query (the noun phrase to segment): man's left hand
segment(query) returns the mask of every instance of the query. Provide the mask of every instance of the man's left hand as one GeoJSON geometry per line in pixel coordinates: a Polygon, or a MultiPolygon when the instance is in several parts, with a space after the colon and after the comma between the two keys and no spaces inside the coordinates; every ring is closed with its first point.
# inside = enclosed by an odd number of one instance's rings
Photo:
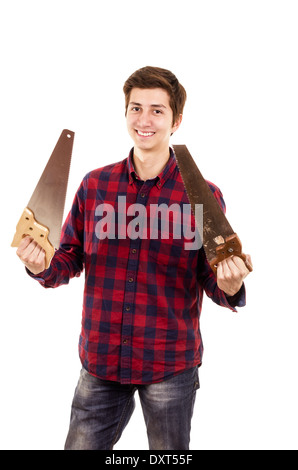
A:
{"type": "MultiPolygon", "coordinates": [[[[244,280],[249,273],[250,272],[246,266],[244,261],[240,258],[236,256],[231,256],[218,264],[217,271],[217,284],[219,288],[229,296],[235,295],[240,289],[242,285],[244,280]]],[[[252,264],[250,255],[246,255],[247,262],[252,266],[252,264]]]]}

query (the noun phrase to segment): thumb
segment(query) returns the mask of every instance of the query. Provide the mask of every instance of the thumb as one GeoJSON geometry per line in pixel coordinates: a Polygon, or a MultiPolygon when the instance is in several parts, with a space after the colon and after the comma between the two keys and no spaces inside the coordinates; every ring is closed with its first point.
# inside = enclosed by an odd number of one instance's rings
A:
{"type": "Polygon", "coordinates": [[[245,257],[245,263],[247,268],[248,268],[250,272],[253,271],[253,266],[251,258],[252,257],[248,254],[246,254],[245,257]]]}

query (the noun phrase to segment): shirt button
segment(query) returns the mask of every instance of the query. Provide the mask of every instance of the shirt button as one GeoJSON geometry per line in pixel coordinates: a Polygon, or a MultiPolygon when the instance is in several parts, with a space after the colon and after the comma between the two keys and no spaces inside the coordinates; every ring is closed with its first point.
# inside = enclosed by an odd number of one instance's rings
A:
{"type": "Polygon", "coordinates": [[[126,338],[124,341],[123,339],[123,344],[127,344],[128,342],[128,340],[126,338]]]}
{"type": "Polygon", "coordinates": [[[134,255],[135,254],[137,250],[136,249],[132,249],[131,251],[134,255]]]}
{"type": "Polygon", "coordinates": [[[130,306],[126,306],[125,310],[128,311],[130,311],[130,306]]]}
{"type": "Polygon", "coordinates": [[[129,279],[128,277],[128,280],[131,284],[134,280],[134,278],[130,277],[129,279]]]}
{"type": "Polygon", "coordinates": [[[145,193],[141,193],[141,197],[143,198],[147,195],[145,193]]]}

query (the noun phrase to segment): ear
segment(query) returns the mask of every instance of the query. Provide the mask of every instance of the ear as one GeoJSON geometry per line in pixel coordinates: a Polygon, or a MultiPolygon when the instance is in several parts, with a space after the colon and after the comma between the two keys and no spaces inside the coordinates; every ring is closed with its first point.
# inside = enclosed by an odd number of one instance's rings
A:
{"type": "Polygon", "coordinates": [[[181,125],[183,115],[181,114],[180,113],[179,117],[174,124],[172,128],[171,136],[172,134],[173,136],[173,133],[177,131],[180,126],[180,123],[181,125]]]}

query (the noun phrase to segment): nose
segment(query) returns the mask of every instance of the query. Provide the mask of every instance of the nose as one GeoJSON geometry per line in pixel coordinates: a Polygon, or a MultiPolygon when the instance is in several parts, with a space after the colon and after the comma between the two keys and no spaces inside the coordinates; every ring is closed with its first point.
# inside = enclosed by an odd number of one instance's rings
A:
{"type": "Polygon", "coordinates": [[[151,115],[149,110],[143,110],[141,114],[139,115],[138,124],[141,129],[152,126],[151,125],[151,115]]]}

